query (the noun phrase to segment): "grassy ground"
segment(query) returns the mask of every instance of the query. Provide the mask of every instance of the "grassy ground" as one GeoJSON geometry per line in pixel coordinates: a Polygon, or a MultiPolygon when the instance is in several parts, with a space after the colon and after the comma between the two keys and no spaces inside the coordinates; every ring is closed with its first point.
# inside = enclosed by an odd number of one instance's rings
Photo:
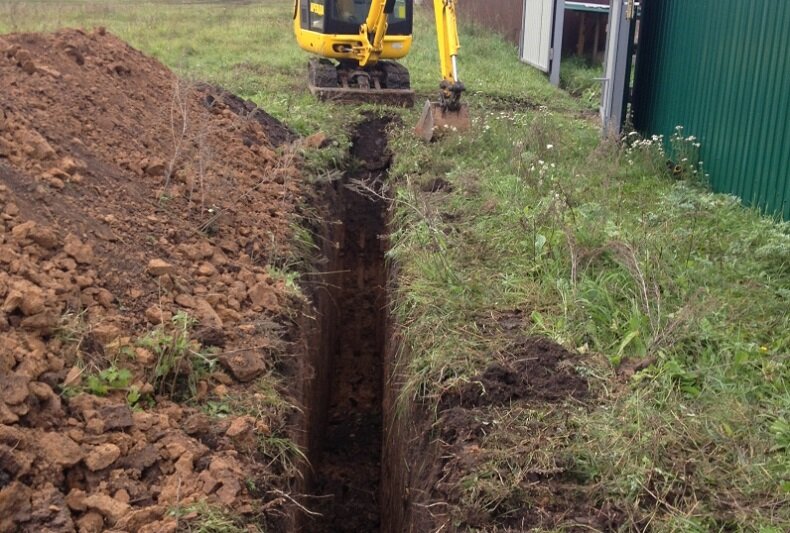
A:
{"type": "MultiPolygon", "coordinates": [[[[627,513],[629,526],[654,531],[785,531],[790,523],[788,511],[788,325],[788,229],[741,207],[734,198],[709,194],[689,179],[671,180],[650,146],[630,151],[597,140],[593,126],[548,110],[540,113],[491,114],[483,119],[483,135],[448,141],[438,147],[440,156],[404,137],[398,174],[414,185],[439,173],[455,187],[440,203],[421,201],[417,185],[401,189],[404,206],[396,217],[394,257],[402,264],[398,313],[415,356],[407,385],[409,399],[433,400],[443,391],[471,379],[504,347],[478,327],[482,315],[520,310],[531,317],[529,329],[588,355],[582,370],[601,393],[601,406],[593,410],[572,410],[574,436],[546,440],[541,452],[550,458],[548,467],[570,462],[570,469],[593,488],[599,505],[611,504],[627,513]],[[617,368],[647,367],[633,376],[617,368]]],[[[529,469],[532,456],[514,468],[512,457],[503,449],[508,460],[490,466],[501,479],[529,469]]],[[[506,423],[515,414],[511,411],[491,421],[528,440],[530,426],[506,423]]],[[[516,493],[518,484],[502,483],[493,505],[503,504],[516,493]]]]}
{"type": "Polygon", "coordinates": [[[560,77],[560,86],[574,96],[578,98],[592,109],[597,110],[600,105],[602,88],[602,83],[600,80],[604,75],[603,64],[596,62],[594,63],[584,58],[574,56],[563,59],[560,77]]]}
{"type": "MultiPolygon", "coordinates": [[[[460,64],[474,118],[474,132],[426,146],[412,138],[405,126],[391,132],[397,155],[392,174],[396,184],[391,257],[399,262],[401,276],[393,308],[413,356],[403,400],[435,403],[442,391],[479,373],[503,346],[503,339],[483,333],[479,318],[520,309],[528,318],[524,333],[545,335],[585,355],[581,368],[599,395],[593,408],[567,408],[562,419],[570,430],[546,439],[538,456],[514,453],[513,443],[530,438],[531,420],[557,417],[553,409],[490,412],[492,427],[505,427],[484,442],[488,482],[464,483],[464,505],[496,510],[519,501],[522,473],[538,462],[545,468],[560,465],[588,485],[596,503],[613,505],[626,515],[624,530],[785,532],[790,529],[790,407],[788,360],[790,345],[790,228],[744,208],[734,198],[707,193],[691,160],[670,174],[656,142],[632,142],[622,146],[600,139],[587,102],[551,88],[542,76],[518,63],[512,46],[479,30],[461,32],[465,50],[460,64]],[[452,185],[452,192],[425,194],[421,185],[440,176],[452,185]]],[[[0,32],[103,25],[186,76],[215,82],[255,101],[305,135],[320,129],[339,139],[362,110],[313,102],[303,85],[305,59],[290,36],[290,1],[273,1],[250,5],[188,5],[97,2],[13,2],[0,4],[0,32]]],[[[419,94],[431,95],[436,84],[436,59],[430,22],[420,18],[414,53],[406,61],[419,94]]],[[[345,141],[318,161],[324,166],[340,155],[345,141]]],[[[415,111],[399,111],[406,126],[416,119],[415,111]]]]}

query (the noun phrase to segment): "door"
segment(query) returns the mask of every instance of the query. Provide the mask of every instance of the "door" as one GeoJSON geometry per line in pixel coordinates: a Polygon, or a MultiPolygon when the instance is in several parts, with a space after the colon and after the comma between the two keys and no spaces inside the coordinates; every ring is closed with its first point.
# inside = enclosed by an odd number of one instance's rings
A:
{"type": "Polygon", "coordinates": [[[550,68],[552,48],[552,34],[554,19],[555,0],[524,0],[524,17],[520,48],[520,59],[524,62],[537,68],[547,73],[550,68]]]}

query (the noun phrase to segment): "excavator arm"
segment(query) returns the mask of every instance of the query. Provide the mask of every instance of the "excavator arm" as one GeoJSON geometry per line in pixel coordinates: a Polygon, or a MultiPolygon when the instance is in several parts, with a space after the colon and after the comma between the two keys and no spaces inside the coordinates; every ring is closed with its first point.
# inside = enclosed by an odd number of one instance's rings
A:
{"type": "MultiPolygon", "coordinates": [[[[459,77],[457,59],[460,48],[456,7],[458,0],[433,0],[434,12],[441,72],[440,95],[438,103],[427,101],[415,130],[420,137],[427,141],[431,140],[438,129],[466,130],[471,126],[467,106],[460,101],[465,88],[459,77]]],[[[368,15],[359,32],[361,45],[357,51],[361,68],[378,60],[382,52],[382,44],[388,28],[387,21],[395,6],[395,0],[372,0],[368,15]]]]}
{"type": "Polygon", "coordinates": [[[471,124],[467,106],[461,102],[461,96],[465,88],[459,77],[457,59],[460,47],[456,8],[458,0],[433,0],[442,80],[440,84],[440,98],[438,102],[426,102],[420,119],[415,129],[416,134],[426,141],[430,141],[437,130],[446,129],[460,131],[469,129],[471,124]]]}
{"type": "Polygon", "coordinates": [[[459,78],[457,62],[457,58],[460,47],[456,10],[456,0],[434,0],[434,7],[442,81],[440,85],[442,90],[441,97],[442,104],[449,109],[457,110],[460,105],[460,97],[465,88],[459,78]]]}
{"type": "Polygon", "coordinates": [[[383,48],[383,41],[387,31],[387,14],[392,12],[394,4],[394,0],[372,0],[369,12],[364,22],[360,25],[359,32],[360,44],[355,51],[359,59],[359,64],[361,68],[377,61],[381,55],[383,48]]]}
{"type": "MultiPolygon", "coordinates": [[[[457,0],[433,0],[442,81],[440,85],[441,89],[441,104],[448,109],[456,111],[459,107],[461,94],[464,90],[464,85],[459,79],[457,59],[460,48],[456,9],[457,0]]],[[[367,18],[360,28],[359,32],[361,44],[358,49],[359,63],[362,68],[378,60],[382,51],[383,40],[387,33],[387,23],[388,15],[392,13],[395,5],[395,0],[372,0],[367,18]]]]}

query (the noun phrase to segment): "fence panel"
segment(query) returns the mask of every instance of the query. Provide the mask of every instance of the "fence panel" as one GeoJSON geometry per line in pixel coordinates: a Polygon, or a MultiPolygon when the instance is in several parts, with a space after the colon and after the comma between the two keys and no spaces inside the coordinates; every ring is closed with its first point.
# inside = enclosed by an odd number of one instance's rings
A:
{"type": "Polygon", "coordinates": [[[518,45],[523,17],[523,0],[460,0],[457,5],[462,20],[479,24],[502,34],[511,42],[518,45]]]}

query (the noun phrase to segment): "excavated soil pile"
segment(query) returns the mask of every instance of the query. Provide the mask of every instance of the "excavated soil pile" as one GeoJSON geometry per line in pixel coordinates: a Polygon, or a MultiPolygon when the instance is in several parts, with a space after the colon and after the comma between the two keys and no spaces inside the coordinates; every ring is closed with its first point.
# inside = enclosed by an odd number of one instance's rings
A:
{"type": "Polygon", "coordinates": [[[284,502],[247,491],[273,478],[256,459],[256,440],[280,428],[284,421],[258,416],[214,418],[176,402],[244,396],[272,367],[281,343],[279,317],[295,304],[282,279],[266,268],[286,258],[290,219],[303,189],[287,147],[277,152],[276,145],[293,139],[290,132],[255,107],[214,88],[185,84],[166,68],[100,29],[91,33],[69,30],[49,35],[17,34],[0,37],[0,510],[0,531],[174,531],[178,523],[166,513],[172,506],[201,501],[231,507],[237,513],[275,514],[284,502]]]}
{"type": "Polygon", "coordinates": [[[562,400],[569,397],[580,399],[587,395],[587,381],[575,372],[572,365],[573,357],[567,350],[545,338],[516,338],[510,348],[510,359],[507,363],[497,362],[490,363],[484,372],[467,383],[445,393],[439,406],[443,410],[460,406],[466,408],[482,407],[492,405],[507,405],[515,401],[524,400],[547,402],[562,400]]]}

